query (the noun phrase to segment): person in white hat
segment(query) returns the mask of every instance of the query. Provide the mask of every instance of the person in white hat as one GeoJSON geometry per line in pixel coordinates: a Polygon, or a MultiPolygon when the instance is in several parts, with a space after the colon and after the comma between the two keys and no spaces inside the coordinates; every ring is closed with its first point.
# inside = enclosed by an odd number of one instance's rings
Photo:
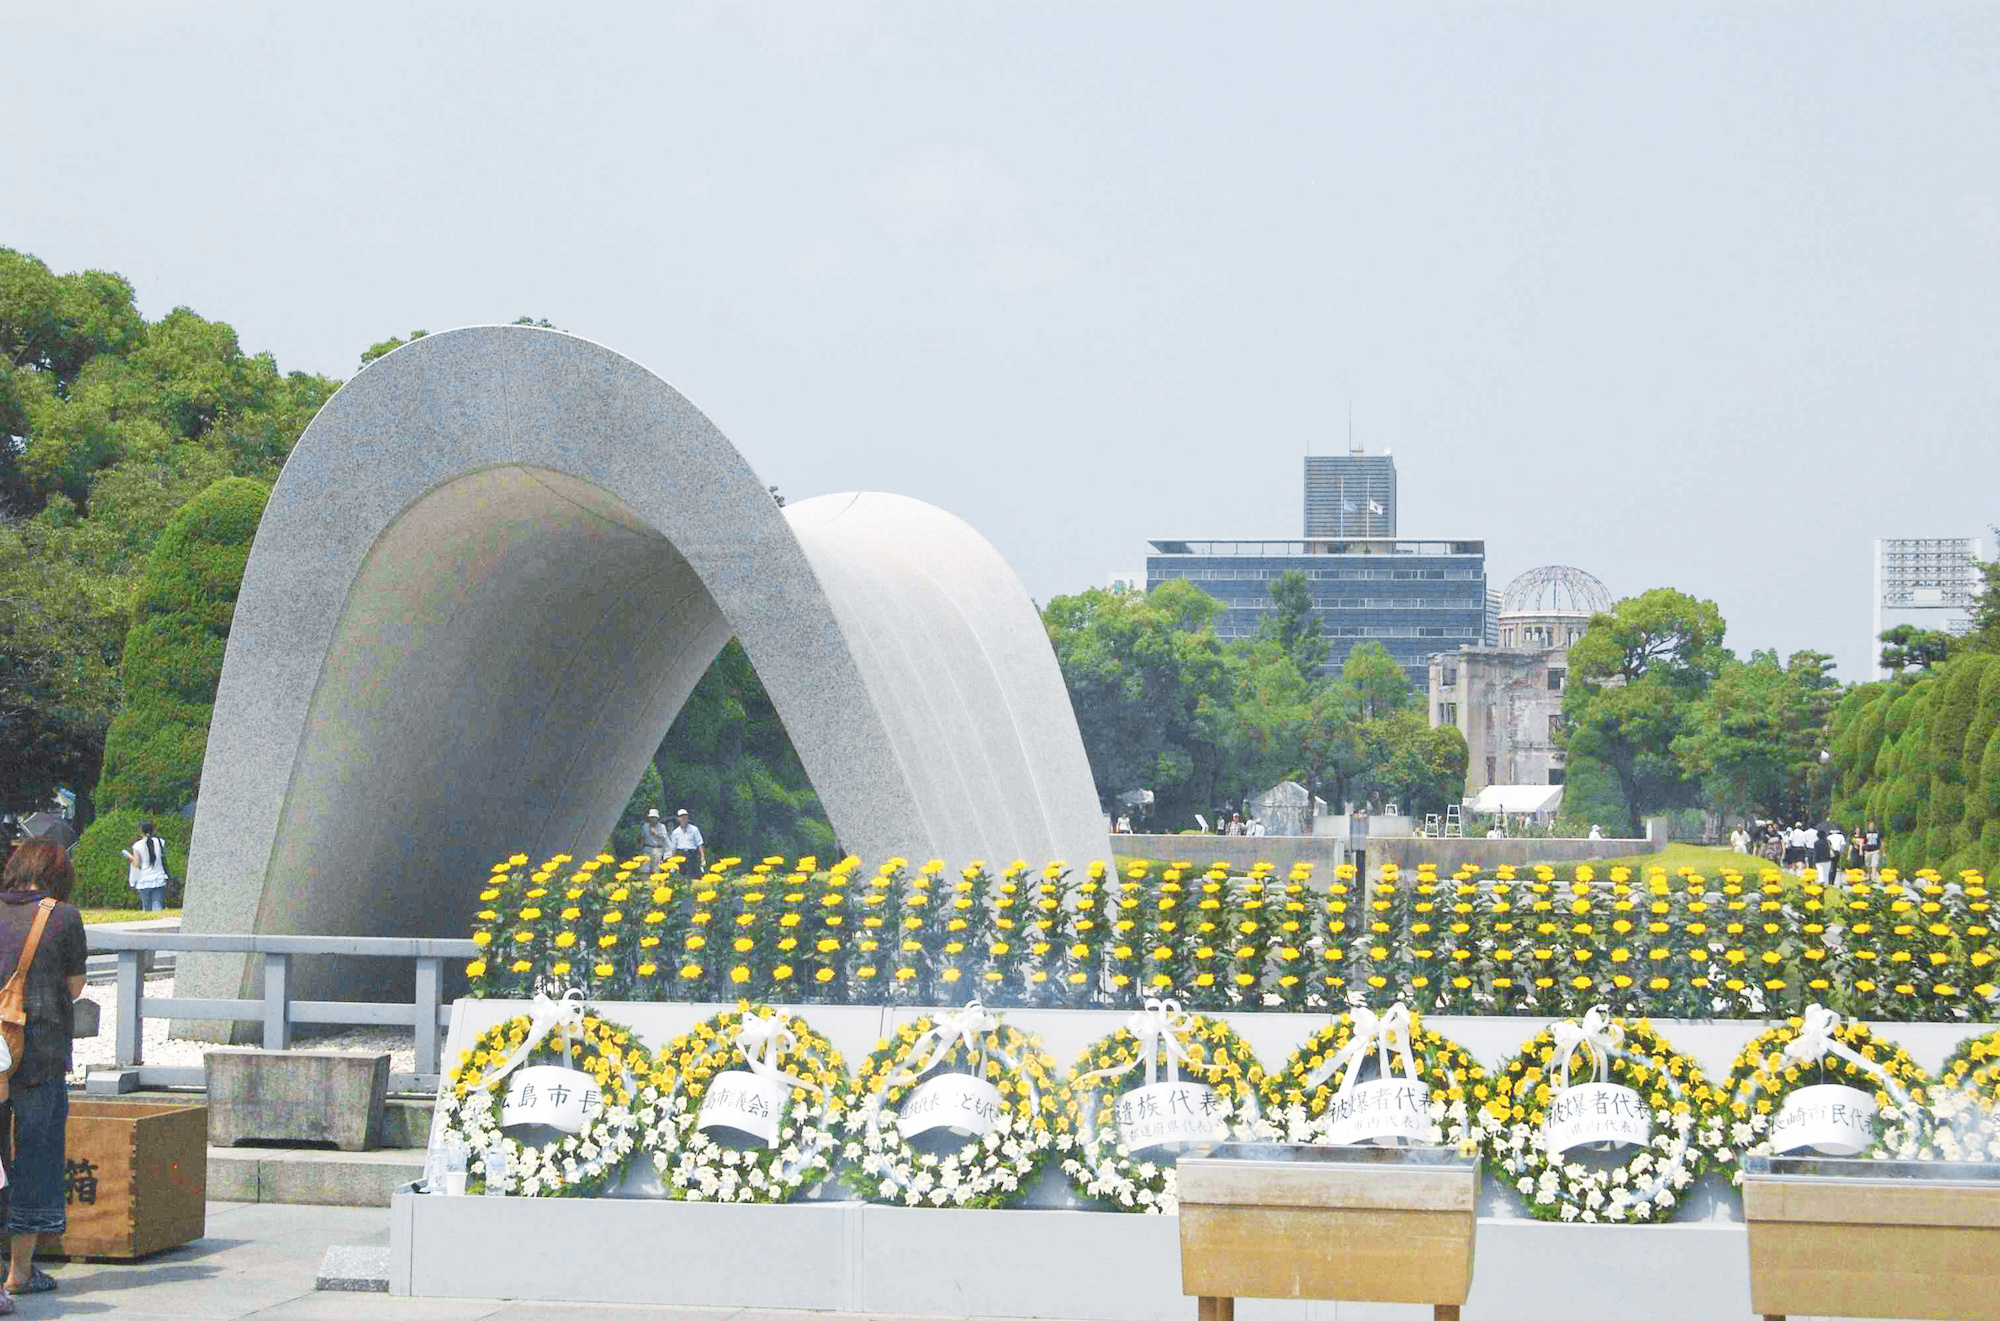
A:
{"type": "Polygon", "coordinates": [[[671,849],[686,859],[698,859],[700,869],[706,872],[707,866],[704,838],[699,828],[692,823],[687,808],[677,810],[675,826],[670,833],[671,849]]]}
{"type": "Polygon", "coordinates": [[[648,810],[642,833],[646,852],[650,860],[650,870],[656,870],[663,863],[671,843],[670,832],[657,807],[648,810]]]}

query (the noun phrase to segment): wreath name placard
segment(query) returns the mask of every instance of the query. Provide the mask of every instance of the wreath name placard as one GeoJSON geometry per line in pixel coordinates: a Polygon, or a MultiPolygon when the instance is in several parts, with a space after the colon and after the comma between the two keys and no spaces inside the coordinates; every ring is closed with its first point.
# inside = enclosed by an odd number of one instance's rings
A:
{"type": "Polygon", "coordinates": [[[1626,1146],[1646,1146],[1652,1138],[1651,1110],[1635,1089],[1608,1080],[1609,1060],[1624,1044],[1624,1026],[1612,1021],[1605,1006],[1592,1008],[1580,1024],[1569,1019],[1552,1025],[1557,1083],[1544,1126],[1545,1148],[1554,1156],[1585,1144],[1603,1144],[1604,1149],[1626,1146]],[[1588,1055],[1595,1073],[1592,1082],[1571,1085],[1569,1071],[1579,1050],[1588,1055]]]}
{"type": "Polygon", "coordinates": [[[851,1134],[843,1153],[852,1164],[844,1177],[866,1197],[911,1206],[1000,1207],[1025,1198],[1044,1165],[1066,1139],[1053,1098],[1055,1065],[1037,1038],[1013,1029],[974,1001],[962,1009],[900,1026],[863,1064],[856,1087],[861,1099],[846,1121],[851,1134]]]}
{"type": "Polygon", "coordinates": [[[1419,1076],[1412,1050],[1412,1019],[1406,1005],[1398,1004],[1379,1017],[1366,1007],[1352,1010],[1352,1037],[1304,1079],[1304,1087],[1310,1092],[1342,1072],[1342,1082],[1325,1107],[1326,1141],[1333,1145],[1429,1143],[1438,1129],[1431,1115],[1431,1089],[1419,1076]],[[1371,1049],[1376,1055],[1378,1077],[1361,1082],[1359,1078],[1371,1049]],[[1403,1077],[1393,1075],[1392,1055],[1402,1063],[1403,1077]]]}

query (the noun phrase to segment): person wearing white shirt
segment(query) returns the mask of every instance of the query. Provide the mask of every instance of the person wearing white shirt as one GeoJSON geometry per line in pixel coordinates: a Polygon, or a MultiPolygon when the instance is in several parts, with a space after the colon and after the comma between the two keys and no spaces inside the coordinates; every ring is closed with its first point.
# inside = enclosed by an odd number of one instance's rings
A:
{"type": "Polygon", "coordinates": [[[163,911],[168,872],[164,840],[155,833],[155,823],[149,820],[142,823],[142,836],[124,851],[128,861],[128,886],[138,893],[141,910],[150,912],[163,911]]]}
{"type": "Polygon", "coordinates": [[[1264,836],[1266,832],[1261,819],[1253,817],[1248,820],[1244,833],[1248,836],[1264,836]]]}
{"type": "Polygon", "coordinates": [[[671,849],[686,859],[698,859],[700,871],[706,871],[707,865],[704,838],[698,827],[691,822],[688,810],[684,808],[677,810],[675,827],[668,833],[671,849]]]}

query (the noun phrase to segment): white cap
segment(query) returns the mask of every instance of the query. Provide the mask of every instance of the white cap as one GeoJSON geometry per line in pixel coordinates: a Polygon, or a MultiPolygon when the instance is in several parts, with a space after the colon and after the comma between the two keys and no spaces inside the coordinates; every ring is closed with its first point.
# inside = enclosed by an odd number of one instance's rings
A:
{"type": "Polygon", "coordinates": [[[649,818],[659,818],[661,814],[657,808],[648,809],[647,816],[649,818]]]}

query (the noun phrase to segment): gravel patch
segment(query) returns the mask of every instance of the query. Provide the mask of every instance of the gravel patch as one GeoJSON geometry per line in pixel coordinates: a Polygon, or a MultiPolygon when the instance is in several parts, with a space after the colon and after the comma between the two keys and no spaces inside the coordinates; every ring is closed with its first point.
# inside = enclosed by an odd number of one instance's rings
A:
{"type": "MultiPolygon", "coordinates": [[[[412,1028],[364,1025],[301,1041],[294,1037],[295,1048],[388,1051],[391,1056],[390,1073],[411,1074],[416,1066],[412,1028]]],[[[87,1068],[112,1066],[115,1062],[118,992],[114,984],[89,985],[81,998],[95,1001],[101,1008],[100,1034],[73,1042],[72,1083],[83,1083],[87,1068]]],[[[215,1043],[171,1039],[172,1020],[148,1017],[143,1024],[142,1059],[150,1065],[200,1068],[205,1054],[215,1043]]],[[[173,976],[147,978],[144,993],[149,997],[170,997],[175,993],[173,976]]]]}

